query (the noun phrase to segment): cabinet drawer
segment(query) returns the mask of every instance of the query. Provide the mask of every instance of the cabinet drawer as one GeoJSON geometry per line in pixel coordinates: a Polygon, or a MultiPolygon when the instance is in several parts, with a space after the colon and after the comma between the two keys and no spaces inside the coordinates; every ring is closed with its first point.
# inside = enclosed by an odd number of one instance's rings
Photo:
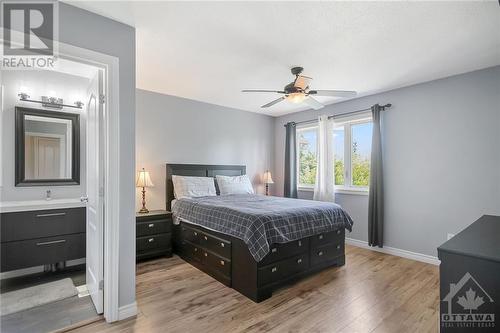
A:
{"type": "Polygon", "coordinates": [[[61,261],[72,260],[86,257],[86,240],[85,233],[76,234],[52,237],[28,240],[4,243],[1,244],[1,271],[7,271],[29,267],[55,263],[61,261]]]}
{"type": "Polygon", "coordinates": [[[60,209],[50,210],[30,211],[7,213],[1,213],[1,241],[5,242],[32,239],[62,235],[81,233],[86,231],[85,207],[80,208],[60,209]]]}
{"type": "Polygon", "coordinates": [[[231,242],[209,234],[203,232],[199,233],[200,245],[204,248],[222,257],[230,259],[231,257],[231,242]]]}
{"type": "Polygon", "coordinates": [[[171,220],[165,220],[153,220],[145,222],[140,222],[136,224],[136,237],[138,237],[163,233],[167,233],[171,232],[171,220]]]}
{"type": "Polygon", "coordinates": [[[202,250],[198,245],[190,243],[191,242],[186,241],[182,241],[179,248],[180,253],[179,253],[181,256],[190,258],[200,262],[202,261],[202,250]]]}
{"type": "Polygon", "coordinates": [[[261,286],[271,284],[287,278],[299,273],[306,271],[309,267],[309,257],[307,253],[277,262],[267,266],[263,267],[258,270],[258,285],[261,286]]]}
{"type": "Polygon", "coordinates": [[[136,252],[139,253],[152,250],[164,249],[167,250],[171,248],[171,239],[170,232],[166,234],[160,234],[143,237],[138,237],[136,240],[136,252]]]}
{"type": "Polygon", "coordinates": [[[342,241],[343,242],[345,230],[342,228],[337,230],[312,236],[310,237],[311,243],[311,247],[313,248],[321,246],[332,243],[338,243],[342,241]]]}
{"type": "Polygon", "coordinates": [[[329,244],[327,245],[312,249],[310,254],[311,256],[311,266],[313,266],[335,259],[335,258],[344,254],[344,242],[343,242],[329,244]]]}
{"type": "Polygon", "coordinates": [[[264,257],[259,264],[259,266],[263,266],[271,263],[285,259],[285,258],[307,252],[309,248],[309,239],[305,238],[307,239],[298,240],[286,243],[280,244],[273,244],[270,246],[270,250],[269,254],[264,257]]]}
{"type": "Polygon", "coordinates": [[[201,248],[202,254],[201,258],[203,263],[212,270],[225,276],[230,277],[231,273],[231,261],[225,258],[219,256],[209,251],[202,249],[201,248]]]}
{"type": "Polygon", "coordinates": [[[201,232],[197,229],[186,226],[183,223],[182,227],[181,225],[182,239],[186,240],[194,244],[200,244],[200,236],[201,232]]]}

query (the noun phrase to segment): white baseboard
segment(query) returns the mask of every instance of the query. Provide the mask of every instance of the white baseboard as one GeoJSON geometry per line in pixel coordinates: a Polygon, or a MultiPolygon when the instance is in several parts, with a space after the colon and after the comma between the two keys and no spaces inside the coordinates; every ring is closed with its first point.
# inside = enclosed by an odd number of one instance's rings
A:
{"type": "Polygon", "coordinates": [[[367,242],[350,238],[346,238],[346,244],[347,244],[366,249],[384,253],[409,259],[431,264],[436,265],[440,265],[440,260],[436,257],[428,255],[413,252],[401,249],[390,247],[385,246],[382,248],[369,246],[367,242]]]}
{"type": "Polygon", "coordinates": [[[118,312],[118,320],[121,320],[129,318],[137,315],[138,310],[136,301],[132,303],[124,306],[119,307],[118,312]]]}
{"type": "MultiPolygon", "coordinates": [[[[0,280],[27,275],[36,273],[40,273],[44,271],[44,266],[35,266],[33,267],[26,268],[24,269],[16,270],[0,273],[0,280]]],[[[84,264],[86,263],[85,257],[80,259],[66,261],[66,267],[74,266],[84,264]]]]}

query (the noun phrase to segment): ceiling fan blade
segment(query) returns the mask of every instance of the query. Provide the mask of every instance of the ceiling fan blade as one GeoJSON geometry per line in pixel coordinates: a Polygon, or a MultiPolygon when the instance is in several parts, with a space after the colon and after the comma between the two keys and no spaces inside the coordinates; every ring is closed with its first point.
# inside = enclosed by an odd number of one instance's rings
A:
{"type": "Polygon", "coordinates": [[[325,106],[318,101],[310,96],[306,97],[303,102],[307,104],[312,107],[312,108],[316,110],[320,109],[324,107],[325,106]]]}
{"type": "Polygon", "coordinates": [[[260,107],[262,108],[266,108],[274,105],[284,100],[285,98],[286,97],[281,97],[268,103],[260,107]]]}
{"type": "Polygon", "coordinates": [[[333,90],[312,90],[308,92],[308,94],[313,95],[322,96],[341,97],[353,97],[357,95],[357,92],[355,91],[334,90],[333,90]]]}
{"type": "Polygon", "coordinates": [[[301,75],[297,75],[297,76],[294,82],[294,86],[303,90],[304,90],[308,87],[309,83],[312,79],[312,78],[305,76],[301,75]]]}
{"type": "Polygon", "coordinates": [[[242,92],[264,92],[279,93],[283,94],[285,93],[284,91],[268,90],[251,89],[244,89],[246,90],[242,90],[242,92]]]}

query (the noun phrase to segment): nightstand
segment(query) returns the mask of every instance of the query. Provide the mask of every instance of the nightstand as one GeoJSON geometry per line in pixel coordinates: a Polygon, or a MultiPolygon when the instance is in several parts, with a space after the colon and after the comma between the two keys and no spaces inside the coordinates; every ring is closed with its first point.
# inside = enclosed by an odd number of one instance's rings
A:
{"type": "Polygon", "coordinates": [[[171,212],[160,210],[153,210],[146,214],[136,213],[136,259],[137,261],[158,256],[163,256],[172,257],[172,216],[171,212]]]}

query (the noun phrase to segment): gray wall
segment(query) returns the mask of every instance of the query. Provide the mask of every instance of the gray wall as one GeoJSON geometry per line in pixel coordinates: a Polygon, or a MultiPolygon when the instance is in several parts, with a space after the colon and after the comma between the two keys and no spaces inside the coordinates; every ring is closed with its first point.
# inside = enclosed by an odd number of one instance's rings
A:
{"type": "Polygon", "coordinates": [[[119,302],[120,306],[131,304],[135,301],[135,214],[134,210],[135,190],[134,178],[135,174],[135,70],[135,29],[129,26],[64,3],[59,2],[59,37],[62,42],[119,58],[120,130],[120,167],[118,171],[120,175],[120,227],[119,236],[120,242],[119,249],[120,253],[119,264],[119,302]]]}
{"type": "Polygon", "coordinates": [[[4,88],[1,128],[1,162],[2,160],[0,197],[2,201],[40,200],[46,198],[46,191],[50,189],[54,199],[64,198],[79,198],[86,193],[86,174],[85,170],[86,156],[86,115],[85,111],[79,111],[66,108],[64,112],[76,113],[80,114],[80,185],[64,186],[51,186],[15,187],[15,107],[19,106],[37,109],[41,109],[43,105],[39,104],[19,101],[18,93],[24,89],[33,99],[39,99],[50,91],[55,91],[58,97],[62,98],[67,103],[73,103],[75,98],[86,101],[86,94],[90,84],[90,80],[86,78],[52,71],[41,71],[21,70],[17,71],[7,70],[2,73],[2,84],[4,88]]]}
{"type": "MultiPolygon", "coordinates": [[[[384,176],[386,217],[385,222],[385,245],[414,252],[436,256],[436,247],[446,240],[447,233],[457,233],[483,214],[500,214],[500,66],[394,90],[328,106],[318,111],[310,110],[277,118],[275,122],[275,177],[277,193],[283,194],[284,124],[289,121],[297,121],[314,118],[321,114],[338,114],[368,107],[376,103],[392,103],[393,107],[383,113],[382,119],[383,125],[384,176]]],[[[354,232],[346,237],[367,241],[367,196],[339,194],[336,200],[355,218],[354,232]]],[[[311,193],[300,193],[307,197],[311,193]]]]}
{"type": "MultiPolygon", "coordinates": [[[[264,193],[261,177],[267,169],[272,170],[272,161],[274,154],[274,118],[267,116],[173,96],[165,95],[137,89],[136,118],[136,145],[137,149],[136,162],[137,169],[144,168],[150,172],[155,187],[147,189],[147,201],[149,209],[165,209],[165,163],[226,164],[239,164],[247,166],[247,172],[257,192],[264,193]]],[[[137,209],[140,205],[140,192],[137,188],[137,209]]]]}

